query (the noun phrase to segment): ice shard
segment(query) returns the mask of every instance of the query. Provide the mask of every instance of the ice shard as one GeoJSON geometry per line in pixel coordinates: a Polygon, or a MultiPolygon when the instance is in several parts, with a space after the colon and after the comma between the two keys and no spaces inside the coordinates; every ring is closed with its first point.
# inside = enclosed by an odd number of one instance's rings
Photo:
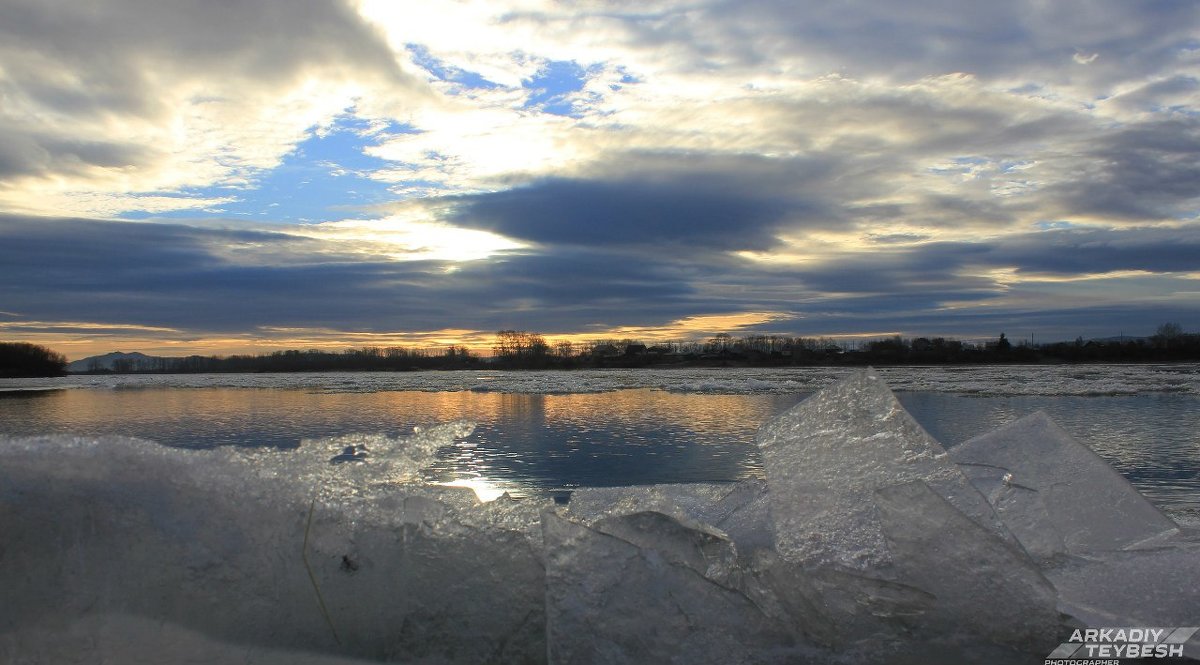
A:
{"type": "Polygon", "coordinates": [[[714,527],[728,535],[740,552],[747,555],[758,549],[771,548],[773,543],[769,512],[769,503],[764,480],[750,479],[734,483],[673,484],[636,487],[585,488],[574,491],[570,497],[569,512],[574,518],[589,523],[610,514],[627,514],[642,511],[655,511],[665,513],[683,521],[690,520],[714,527]]]}
{"type": "Polygon", "coordinates": [[[777,552],[787,560],[808,565],[835,564],[865,570],[891,561],[873,500],[873,493],[882,487],[917,480],[923,481],[952,505],[1001,539],[1012,539],[986,501],[946,456],[944,448],[915,422],[873,370],[855,372],[838,383],[820,391],[762,427],[757,438],[762,451],[777,552]]]}
{"type": "Polygon", "coordinates": [[[20,630],[0,635],[0,662],[15,664],[90,665],[112,663],[122,665],[154,665],[195,663],[253,665],[369,665],[380,661],[224,641],[188,627],[155,618],[119,613],[94,613],[74,618],[57,618],[23,624],[20,630]]]}
{"type": "Polygon", "coordinates": [[[882,529],[892,556],[891,574],[898,581],[932,594],[935,599],[931,607],[915,621],[914,633],[925,640],[969,653],[968,647],[984,643],[1010,648],[1017,663],[1024,657],[1043,655],[1055,647],[1058,622],[1056,590],[1022,549],[977,525],[921,481],[915,481],[883,488],[874,493],[882,529]]]}
{"type": "MultiPolygon", "coordinates": [[[[105,636],[88,633],[114,626],[163,626],[161,635],[129,636],[145,644],[168,645],[170,634],[203,635],[221,650],[256,655],[247,662],[268,662],[283,652],[352,658],[409,662],[538,662],[544,659],[544,570],[538,549],[523,524],[537,524],[535,501],[518,510],[479,504],[470,490],[395,483],[387,479],[408,469],[407,462],[329,465],[326,445],[290,452],[184,451],[132,439],[81,440],[49,437],[0,443],[0,661],[19,662],[47,653],[45,662],[95,662],[103,658],[84,648],[71,659],[37,636],[85,630],[79,641],[119,646],[105,636]]],[[[102,656],[127,663],[121,651],[102,656]]],[[[168,649],[159,662],[170,662],[168,649]]]]}
{"type": "MultiPolygon", "coordinates": [[[[1104,559],[1074,557],[1061,561],[1045,571],[1060,593],[1060,611],[1085,626],[1197,626],[1200,613],[1200,541],[1195,533],[1149,548],[1107,553],[1104,559]]],[[[1184,641],[1183,654],[1194,660],[1200,660],[1200,636],[1184,641]]]]}
{"type": "Polygon", "coordinates": [[[884,653],[892,657],[902,648],[915,619],[927,612],[936,599],[931,594],[911,586],[837,566],[806,567],[785,561],[770,549],[757,552],[752,564],[755,584],[747,585],[756,601],[771,617],[776,617],[790,629],[799,642],[826,650],[825,662],[834,662],[835,655],[850,663],[883,659],[884,653]]]}
{"type": "Polygon", "coordinates": [[[833,564],[810,566],[788,562],[769,551],[760,552],[752,563],[760,606],[779,616],[801,642],[827,649],[826,662],[953,663],[1025,663],[1047,654],[1057,643],[1058,618],[1055,589],[1021,548],[981,527],[920,481],[879,488],[872,497],[889,550],[889,564],[861,571],[833,564]]]}
{"type": "Polygon", "coordinates": [[[1138,550],[1109,553],[1104,559],[1071,559],[1049,569],[1045,573],[1060,591],[1064,611],[1094,625],[1173,625],[1183,622],[1191,625],[1200,615],[1200,542],[1187,542],[1148,550],[1138,550]]]}
{"type": "Polygon", "coordinates": [[[596,663],[695,663],[798,662],[790,632],[767,614],[729,579],[726,564],[736,558],[732,543],[712,530],[683,523],[657,512],[608,517],[591,527],[547,511],[542,518],[546,552],[546,611],[549,660],[555,664],[596,663]]]}
{"type": "Polygon", "coordinates": [[[1083,555],[1117,550],[1175,532],[1178,527],[1104,460],[1057,425],[1046,413],[1038,412],[949,449],[950,457],[991,503],[1003,521],[1031,555],[1043,560],[1066,554],[1083,555]]]}

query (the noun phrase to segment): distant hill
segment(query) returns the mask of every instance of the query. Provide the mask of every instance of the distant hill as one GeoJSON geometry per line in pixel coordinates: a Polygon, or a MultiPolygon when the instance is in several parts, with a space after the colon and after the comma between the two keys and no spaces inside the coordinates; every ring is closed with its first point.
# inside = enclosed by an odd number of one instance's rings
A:
{"type": "Polygon", "coordinates": [[[156,356],[151,356],[138,352],[129,353],[119,352],[112,352],[107,354],[88,357],[68,363],[66,368],[69,373],[81,373],[101,371],[107,372],[118,371],[145,371],[154,369],[163,359],[156,356]]]}

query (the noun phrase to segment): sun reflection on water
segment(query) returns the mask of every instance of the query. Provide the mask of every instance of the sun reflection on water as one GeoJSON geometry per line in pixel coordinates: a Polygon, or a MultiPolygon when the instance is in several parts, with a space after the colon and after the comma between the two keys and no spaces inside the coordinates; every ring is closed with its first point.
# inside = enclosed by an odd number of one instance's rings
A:
{"type": "Polygon", "coordinates": [[[458,478],[454,480],[434,483],[446,487],[466,487],[474,491],[479,501],[485,503],[493,501],[507,493],[513,496],[521,494],[517,486],[479,476],[458,478]]]}

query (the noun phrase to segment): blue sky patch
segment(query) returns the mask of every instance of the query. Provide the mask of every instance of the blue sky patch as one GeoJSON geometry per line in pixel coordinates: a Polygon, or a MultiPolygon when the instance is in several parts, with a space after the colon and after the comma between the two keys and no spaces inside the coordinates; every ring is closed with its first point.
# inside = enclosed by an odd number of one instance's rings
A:
{"type": "Polygon", "coordinates": [[[1078,225],[1071,222],[1058,220],[1042,220],[1035,223],[1034,227],[1042,231],[1065,230],[1076,228],[1078,225]]]}
{"type": "Polygon", "coordinates": [[[462,69],[448,64],[432,55],[426,47],[418,44],[407,44],[406,47],[412,56],[415,63],[440,80],[457,84],[469,89],[493,89],[501,86],[487,79],[478,73],[462,69]]]}
{"type": "Polygon", "coordinates": [[[533,78],[523,81],[523,86],[531,91],[524,108],[535,108],[547,113],[566,116],[577,115],[570,95],[583,89],[589,74],[595,69],[586,69],[573,61],[548,61],[533,78]]]}
{"type": "Polygon", "coordinates": [[[388,184],[368,178],[370,172],[390,166],[388,161],[365,154],[367,148],[378,143],[381,136],[413,132],[411,127],[397,122],[381,127],[349,114],[338,117],[327,131],[312,130],[309,136],[284,157],[279,166],[259,173],[250,187],[215,186],[185,189],[177,194],[181,198],[236,198],[231,202],[205,209],[187,209],[161,213],[130,211],[119,216],[124,219],[167,218],[233,218],[275,223],[317,222],[344,219],[352,209],[356,216],[379,216],[362,212],[360,208],[396,199],[388,184]]]}

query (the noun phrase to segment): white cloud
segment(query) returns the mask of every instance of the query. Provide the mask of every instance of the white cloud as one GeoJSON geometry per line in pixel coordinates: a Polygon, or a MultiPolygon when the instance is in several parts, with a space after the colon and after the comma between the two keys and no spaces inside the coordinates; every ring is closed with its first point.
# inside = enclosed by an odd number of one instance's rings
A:
{"type": "Polygon", "coordinates": [[[502,95],[487,101],[479,99],[458,103],[429,112],[415,114],[412,122],[421,133],[397,135],[368,150],[369,154],[405,165],[400,170],[379,172],[378,177],[391,177],[401,181],[416,179],[430,182],[452,191],[470,191],[497,187],[517,176],[536,176],[559,170],[572,163],[584,148],[578,138],[587,131],[571,118],[519,109],[502,95]]]}
{"type": "MultiPolygon", "coordinates": [[[[1061,194],[1082,180],[1107,177],[1112,155],[1097,156],[1097,147],[1124,123],[1151,123],[1198,112],[1193,33],[1198,11],[1180,6],[1147,11],[1137,3],[1101,2],[1084,11],[1075,3],[965,3],[950,13],[938,2],[914,2],[903,13],[880,3],[711,2],[577,2],[468,0],[416,4],[363,0],[353,4],[269,1],[238,10],[164,2],[145,12],[139,3],[108,0],[87,14],[68,3],[8,3],[0,45],[0,147],[0,207],[13,211],[111,215],[130,210],[165,212],[218,205],[223,198],[179,193],[213,184],[250,187],[314,129],[326,126],[349,106],[367,120],[409,122],[418,132],[386,136],[366,151],[391,163],[367,175],[390,184],[398,200],[504,189],[547,177],[614,178],[651,155],[752,156],[771,160],[814,159],[839,170],[821,178],[850,221],[841,242],[901,232],[949,240],[1022,229],[1039,218],[1102,219],[1104,212],[1072,210],[1080,198],[1061,194]],[[588,69],[583,91],[572,94],[578,117],[564,117],[529,108],[524,82],[555,61],[573,61],[588,69]],[[449,67],[479,74],[500,87],[467,89],[422,70],[418,50],[449,67]],[[953,178],[941,167],[960,164],[953,178]]],[[[1170,195],[1153,207],[1159,215],[1184,215],[1191,203],[1170,195]]]]}
{"type": "Polygon", "coordinates": [[[392,54],[378,35],[353,12],[333,2],[261,2],[250,5],[127,2],[122,0],[89,3],[85,12],[77,3],[13,0],[0,13],[0,137],[24,146],[18,151],[0,149],[0,206],[10,210],[110,214],[128,196],[128,210],[186,209],[211,204],[211,200],[161,196],[190,188],[248,183],[260,170],[273,168],[314,126],[319,127],[355,104],[365,114],[397,115],[430,99],[427,88],[398,68],[392,54]]]}
{"type": "Polygon", "coordinates": [[[397,214],[382,219],[366,220],[347,220],[302,226],[290,231],[295,235],[328,241],[331,251],[353,254],[357,251],[372,256],[386,256],[396,260],[407,261],[411,260],[460,262],[481,260],[504,252],[523,248],[527,245],[490,232],[460,228],[438,221],[426,209],[410,208],[406,214],[397,214]]]}

